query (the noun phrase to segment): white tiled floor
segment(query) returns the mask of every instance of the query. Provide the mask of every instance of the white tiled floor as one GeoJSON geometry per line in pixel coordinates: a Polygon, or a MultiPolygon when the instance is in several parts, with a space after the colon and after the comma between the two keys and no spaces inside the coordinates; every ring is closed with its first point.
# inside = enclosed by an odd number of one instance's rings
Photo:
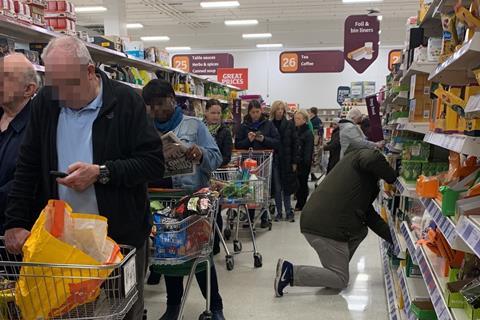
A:
{"type": "MultiPolygon", "coordinates": [[[[295,263],[308,264],[319,264],[318,258],[300,233],[297,216],[297,223],[281,222],[275,223],[272,231],[259,231],[257,235],[259,249],[263,256],[264,266],[254,270],[252,253],[245,253],[235,256],[235,270],[226,271],[222,253],[216,257],[216,263],[221,293],[225,307],[226,320],[261,319],[289,320],[293,319],[318,320],[348,320],[374,320],[387,319],[386,302],[379,252],[378,239],[372,232],[362,244],[351,262],[351,283],[348,289],[339,294],[322,288],[287,288],[288,293],[282,298],[274,298],[273,281],[277,258],[283,257],[295,263]]],[[[146,286],[145,298],[148,311],[148,319],[158,319],[164,311],[166,299],[163,279],[159,286],[146,286]]],[[[197,319],[204,307],[204,300],[194,280],[186,309],[185,320],[197,319]]],[[[251,247],[248,238],[244,236],[243,248],[248,251],[251,247]]]]}

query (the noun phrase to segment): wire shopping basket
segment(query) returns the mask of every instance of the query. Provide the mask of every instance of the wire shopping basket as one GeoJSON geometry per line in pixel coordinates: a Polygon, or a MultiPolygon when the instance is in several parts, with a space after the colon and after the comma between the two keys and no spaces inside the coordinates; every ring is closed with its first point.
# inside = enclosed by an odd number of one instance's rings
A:
{"type": "Polygon", "coordinates": [[[135,259],[135,248],[128,246],[119,246],[124,257],[120,263],[105,265],[78,265],[39,263],[24,263],[21,256],[9,254],[5,247],[4,238],[0,236],[0,319],[17,320],[29,318],[22,314],[20,310],[26,310],[37,319],[123,319],[137,299],[135,259]],[[42,297],[41,301],[18,299],[17,292],[20,279],[28,291],[37,291],[34,296],[42,297]],[[67,292],[71,294],[62,306],[54,308],[60,304],[60,300],[67,292]],[[84,296],[86,288],[93,295],[89,297],[84,296]],[[88,303],[81,303],[92,297],[88,303]],[[76,306],[73,310],[70,306],[76,306]]]}

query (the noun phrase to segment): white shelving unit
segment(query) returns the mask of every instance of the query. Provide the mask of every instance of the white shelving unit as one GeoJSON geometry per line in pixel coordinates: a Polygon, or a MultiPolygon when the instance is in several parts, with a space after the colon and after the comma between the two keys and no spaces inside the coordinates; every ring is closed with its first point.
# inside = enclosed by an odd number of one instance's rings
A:
{"type": "Polygon", "coordinates": [[[418,198],[418,194],[416,192],[416,184],[407,183],[402,177],[399,177],[395,183],[395,185],[400,193],[401,195],[412,198],[418,198]]]}
{"type": "Polygon", "coordinates": [[[406,259],[407,248],[407,244],[404,238],[397,232],[396,231],[391,213],[388,210],[388,223],[392,237],[394,246],[394,253],[398,258],[402,259],[406,259]]]}
{"type": "Polygon", "coordinates": [[[424,63],[414,62],[406,72],[403,76],[400,81],[401,84],[409,84],[411,76],[415,74],[430,74],[435,68],[435,67],[439,64],[434,62],[428,63],[424,63]]]}
{"type": "Polygon", "coordinates": [[[413,235],[406,222],[402,222],[401,227],[401,233],[405,242],[411,257],[414,263],[418,264],[418,263],[416,259],[417,243],[416,245],[417,240],[415,236],[413,235]]]}
{"type": "Polygon", "coordinates": [[[430,75],[429,79],[432,81],[448,85],[465,85],[471,83],[475,83],[475,77],[471,69],[478,67],[478,62],[480,58],[480,33],[476,32],[471,40],[444,62],[436,67],[430,75]]]}
{"type": "Polygon", "coordinates": [[[453,134],[449,135],[445,134],[432,132],[428,132],[425,136],[424,141],[444,148],[450,150],[463,154],[475,156],[480,156],[480,137],[472,137],[463,135],[453,134]]]}
{"type": "Polygon", "coordinates": [[[412,122],[408,122],[404,124],[400,124],[397,126],[397,130],[402,130],[414,132],[422,134],[427,134],[425,133],[429,132],[429,123],[420,122],[414,123],[416,122],[410,123],[412,122]]]}
{"type": "Polygon", "coordinates": [[[404,320],[401,316],[400,312],[397,307],[398,305],[394,287],[393,275],[390,267],[387,254],[383,244],[382,240],[380,240],[380,250],[382,262],[382,267],[384,276],[384,280],[387,297],[387,301],[388,315],[390,320],[404,320]]]}

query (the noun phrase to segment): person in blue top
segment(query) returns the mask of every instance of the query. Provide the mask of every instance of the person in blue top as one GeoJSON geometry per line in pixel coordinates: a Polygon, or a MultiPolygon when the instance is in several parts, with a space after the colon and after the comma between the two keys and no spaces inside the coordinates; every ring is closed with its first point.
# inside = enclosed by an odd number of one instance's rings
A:
{"type": "MultiPolygon", "coordinates": [[[[219,149],[214,139],[201,119],[184,115],[181,108],[176,105],[176,95],[170,83],[160,79],[156,79],[149,82],[143,89],[143,97],[154,119],[154,125],[161,135],[171,131],[183,142],[190,147],[186,152],[187,158],[198,164],[194,174],[182,176],[176,176],[151,183],[150,185],[155,187],[188,189],[194,191],[209,186],[211,172],[217,169],[222,163],[223,159],[219,149]]],[[[165,276],[167,292],[167,310],[160,319],[164,320],[177,319],[183,294],[183,277],[177,277],[165,276]]],[[[211,311],[213,320],[223,320],[223,302],[219,293],[218,282],[215,268],[212,263],[211,274],[211,311]]],[[[206,278],[206,270],[196,274],[197,281],[205,298],[207,293],[206,278]]]]}

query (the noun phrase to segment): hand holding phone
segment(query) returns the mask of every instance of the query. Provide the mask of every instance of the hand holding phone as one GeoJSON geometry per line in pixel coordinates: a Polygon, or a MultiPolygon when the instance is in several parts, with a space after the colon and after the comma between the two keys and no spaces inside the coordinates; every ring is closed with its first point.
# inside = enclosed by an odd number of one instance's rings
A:
{"type": "Polygon", "coordinates": [[[57,178],[64,178],[68,176],[68,174],[64,172],[58,171],[56,171],[52,170],[51,172],[50,170],[50,175],[51,175],[57,178]]]}

